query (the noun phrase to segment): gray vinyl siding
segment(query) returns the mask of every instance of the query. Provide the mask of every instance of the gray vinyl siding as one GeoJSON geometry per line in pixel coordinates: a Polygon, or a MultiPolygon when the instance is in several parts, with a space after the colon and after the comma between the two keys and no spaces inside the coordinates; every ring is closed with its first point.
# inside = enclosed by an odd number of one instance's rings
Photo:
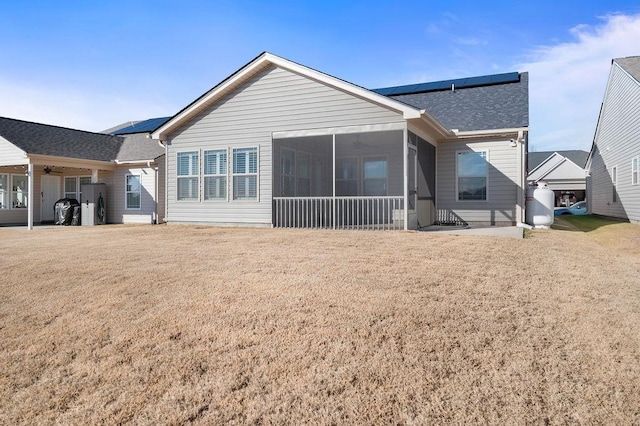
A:
{"type": "Polygon", "coordinates": [[[590,171],[589,205],[591,213],[636,221],[640,221],[640,185],[632,185],[631,170],[631,159],[640,156],[640,84],[629,76],[614,63],[611,72],[598,126],[590,171]],[[613,202],[613,183],[611,177],[611,169],[617,166],[617,201],[613,202]]]}
{"type": "Polygon", "coordinates": [[[25,152],[20,149],[0,136],[0,165],[26,164],[25,152]]]}
{"type": "Polygon", "coordinates": [[[109,223],[142,224],[151,224],[153,220],[156,207],[155,194],[155,187],[156,171],[152,168],[144,167],[140,168],[126,167],[119,167],[113,172],[113,176],[110,184],[111,188],[109,202],[111,207],[108,212],[110,216],[108,219],[109,223]],[[126,175],[137,175],[141,177],[141,209],[126,209],[126,175]]]}
{"type": "MultiPolygon", "coordinates": [[[[401,114],[299,75],[270,65],[195,118],[170,137],[167,162],[167,172],[168,222],[271,225],[272,169],[272,132],[404,122],[401,114]],[[202,162],[202,150],[235,148],[240,147],[259,147],[259,201],[231,201],[231,178],[228,183],[229,201],[176,201],[176,153],[180,151],[199,151],[202,162]]],[[[202,179],[200,179],[200,197],[202,197],[202,179]]],[[[231,160],[228,171],[232,170],[231,160]]]]}
{"type": "Polygon", "coordinates": [[[517,156],[518,148],[511,147],[508,139],[502,140],[484,141],[445,142],[438,144],[437,157],[437,195],[436,208],[458,217],[469,223],[494,224],[510,224],[517,222],[516,213],[516,207],[518,200],[518,163],[517,156]],[[457,201],[456,170],[456,152],[465,150],[482,151],[487,151],[489,164],[487,182],[487,201],[457,201]]]}

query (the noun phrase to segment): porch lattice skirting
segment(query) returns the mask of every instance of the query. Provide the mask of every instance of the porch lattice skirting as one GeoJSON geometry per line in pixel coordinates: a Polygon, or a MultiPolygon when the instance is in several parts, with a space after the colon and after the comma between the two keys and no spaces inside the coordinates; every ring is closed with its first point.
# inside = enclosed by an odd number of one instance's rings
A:
{"type": "Polygon", "coordinates": [[[404,230],[404,200],[402,196],[385,196],[371,197],[361,196],[359,197],[273,197],[273,226],[285,228],[353,229],[370,230],[404,230]]]}

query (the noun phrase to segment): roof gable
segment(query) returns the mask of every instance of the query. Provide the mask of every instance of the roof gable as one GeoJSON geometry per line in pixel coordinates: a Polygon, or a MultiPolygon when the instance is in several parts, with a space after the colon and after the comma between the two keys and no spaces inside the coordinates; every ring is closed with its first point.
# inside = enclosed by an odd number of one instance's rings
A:
{"type": "Polygon", "coordinates": [[[569,160],[581,168],[584,168],[589,154],[588,152],[581,150],[566,150],[562,151],[552,151],[530,152],[528,154],[528,169],[530,172],[537,168],[541,164],[545,162],[556,154],[569,160]]]}
{"type": "Polygon", "coordinates": [[[579,156],[586,159],[588,153],[584,151],[562,151],[558,152],[553,152],[542,161],[535,166],[531,167],[533,161],[537,161],[535,153],[543,156],[550,152],[538,152],[530,153],[528,162],[529,168],[529,174],[526,179],[536,181],[542,179],[578,179],[586,177],[584,168],[560,153],[563,152],[568,153],[572,153],[575,159],[578,153],[583,153],[579,156]],[[531,160],[532,154],[534,159],[531,160]]]}
{"type": "Polygon", "coordinates": [[[265,52],[197,99],[153,132],[153,137],[157,139],[165,139],[198,114],[218,101],[267,67],[275,66],[303,76],[352,95],[395,111],[401,113],[405,119],[424,119],[431,120],[431,124],[444,134],[448,132],[442,125],[422,111],[414,107],[337,78],[266,52],[265,52]]]}

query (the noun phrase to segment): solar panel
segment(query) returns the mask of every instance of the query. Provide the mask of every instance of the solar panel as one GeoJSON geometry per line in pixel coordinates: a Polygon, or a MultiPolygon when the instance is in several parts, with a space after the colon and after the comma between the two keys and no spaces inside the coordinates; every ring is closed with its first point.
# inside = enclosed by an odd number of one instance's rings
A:
{"type": "Polygon", "coordinates": [[[489,75],[448,80],[392,87],[376,89],[372,90],[379,94],[387,96],[428,92],[442,90],[450,90],[452,85],[456,88],[465,88],[518,82],[520,78],[518,72],[510,72],[501,74],[489,75]]]}
{"type": "Polygon", "coordinates": [[[172,117],[162,117],[158,118],[154,118],[145,120],[118,130],[111,134],[117,135],[137,133],[142,133],[151,132],[159,127],[168,121],[172,117]]]}

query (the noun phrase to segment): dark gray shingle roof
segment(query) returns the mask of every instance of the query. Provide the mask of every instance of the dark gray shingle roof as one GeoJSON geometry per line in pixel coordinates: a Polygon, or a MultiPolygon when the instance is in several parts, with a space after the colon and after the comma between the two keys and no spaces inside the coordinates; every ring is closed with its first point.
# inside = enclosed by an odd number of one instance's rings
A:
{"type": "Polygon", "coordinates": [[[564,157],[568,159],[577,165],[583,168],[585,167],[587,158],[589,154],[588,152],[580,150],[569,150],[565,151],[553,151],[531,152],[528,153],[528,170],[531,171],[556,152],[564,157]]]}
{"type": "Polygon", "coordinates": [[[89,132],[61,127],[13,119],[0,117],[0,135],[7,140],[29,154],[47,155],[71,158],[105,161],[111,161],[116,158],[122,144],[122,139],[115,136],[89,132]]]}
{"type": "Polygon", "coordinates": [[[165,150],[158,144],[158,140],[149,138],[147,137],[148,133],[139,133],[127,135],[120,136],[123,140],[122,146],[118,154],[116,160],[121,161],[152,160],[160,156],[165,154],[165,150]]]}
{"type": "Polygon", "coordinates": [[[640,56],[634,56],[632,57],[618,58],[613,60],[617,63],[626,71],[631,75],[638,81],[640,82],[640,56]]]}
{"type": "Polygon", "coordinates": [[[453,90],[442,90],[418,93],[395,95],[389,97],[417,108],[425,110],[447,128],[463,131],[527,127],[529,123],[528,72],[520,73],[520,81],[502,84],[494,84],[476,87],[457,88],[453,90]]]}
{"type": "Polygon", "coordinates": [[[110,162],[116,160],[125,161],[150,160],[164,154],[164,149],[158,145],[158,141],[147,138],[145,134],[139,134],[119,136],[84,131],[26,121],[8,118],[0,117],[0,136],[29,154],[43,155],[110,162]]]}

